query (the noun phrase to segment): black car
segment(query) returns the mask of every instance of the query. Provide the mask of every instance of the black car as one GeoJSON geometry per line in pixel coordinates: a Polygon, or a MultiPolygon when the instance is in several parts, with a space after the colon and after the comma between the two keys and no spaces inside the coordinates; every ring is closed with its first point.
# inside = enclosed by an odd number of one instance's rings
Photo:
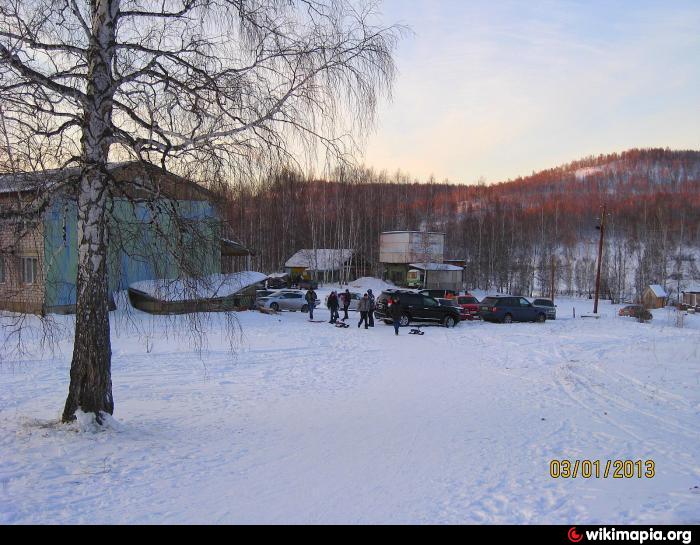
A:
{"type": "Polygon", "coordinates": [[[535,306],[523,297],[515,296],[488,296],[480,304],[479,309],[479,313],[482,319],[486,321],[507,323],[531,321],[538,322],[545,322],[547,318],[545,308],[535,306]]]}
{"type": "Polygon", "coordinates": [[[458,295],[456,291],[448,289],[424,289],[419,291],[420,294],[424,295],[438,299],[439,298],[450,298],[455,297],[458,295]]]}
{"type": "Polygon", "coordinates": [[[536,307],[541,307],[545,312],[547,320],[556,320],[556,306],[551,299],[541,298],[536,298],[532,304],[536,307]]]}
{"type": "Polygon", "coordinates": [[[400,322],[403,327],[412,322],[436,322],[448,327],[455,327],[461,320],[459,309],[452,306],[441,306],[436,299],[413,291],[399,290],[387,290],[382,292],[376,301],[375,314],[376,319],[381,320],[388,324],[392,324],[393,322],[388,304],[388,298],[398,297],[403,310],[400,322]]]}

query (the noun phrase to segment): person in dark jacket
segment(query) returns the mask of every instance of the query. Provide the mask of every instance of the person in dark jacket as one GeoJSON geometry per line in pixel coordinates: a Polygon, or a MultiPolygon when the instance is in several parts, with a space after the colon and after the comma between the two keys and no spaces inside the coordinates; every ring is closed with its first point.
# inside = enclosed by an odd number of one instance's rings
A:
{"type": "Polygon", "coordinates": [[[339,316],[338,310],[339,306],[338,296],[335,291],[332,291],[328,298],[327,302],[327,306],[330,311],[330,319],[329,323],[335,324],[339,316]]]}
{"type": "Polygon", "coordinates": [[[358,310],[360,313],[360,320],[358,323],[358,329],[364,321],[365,329],[368,329],[368,314],[370,306],[369,298],[366,292],[358,304],[358,310]]]}
{"type": "Polygon", "coordinates": [[[374,327],[374,319],[375,301],[375,297],[371,289],[368,289],[367,292],[368,298],[370,303],[370,307],[368,316],[369,320],[369,327],[374,327]]]}
{"type": "Polygon", "coordinates": [[[347,320],[348,318],[348,310],[350,305],[351,299],[351,295],[348,288],[347,290],[342,294],[342,298],[344,314],[343,321],[347,320]]]}
{"type": "Polygon", "coordinates": [[[317,295],[314,290],[310,288],[305,295],[305,299],[308,305],[309,311],[309,317],[310,321],[313,321],[313,313],[316,303],[317,299],[317,295]]]}
{"type": "Polygon", "coordinates": [[[400,323],[403,312],[403,308],[400,302],[400,298],[396,296],[392,298],[389,311],[392,318],[395,331],[395,335],[399,334],[400,323]]]}

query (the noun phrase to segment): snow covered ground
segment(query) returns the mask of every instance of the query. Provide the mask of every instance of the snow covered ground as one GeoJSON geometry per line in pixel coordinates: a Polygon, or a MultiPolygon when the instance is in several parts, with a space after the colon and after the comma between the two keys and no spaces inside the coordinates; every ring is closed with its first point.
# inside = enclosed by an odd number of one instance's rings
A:
{"type": "MultiPolygon", "coordinates": [[[[616,316],[617,308],[603,303],[601,320],[572,318],[572,312],[591,312],[591,301],[558,300],[559,319],[543,324],[499,325],[465,321],[453,330],[427,326],[425,336],[394,335],[393,328],[380,323],[373,329],[338,329],[326,323],[308,323],[306,314],[290,313],[274,316],[250,312],[237,315],[243,332],[237,355],[232,354],[223,316],[211,315],[206,348],[200,353],[182,327],[186,320],[115,312],[113,341],[114,427],[101,433],[81,433],[76,425],[57,425],[68,388],[71,339],[70,318],[58,318],[64,326],[56,354],[24,354],[0,365],[0,524],[41,523],[560,523],[572,524],[625,523],[700,523],[700,315],[687,316],[684,329],[675,328],[671,313],[661,309],[649,325],[616,316]],[[551,479],[548,468],[551,459],[654,460],[657,474],[653,479],[551,479]]],[[[29,339],[28,347],[38,350],[41,338],[29,339]]],[[[327,309],[316,313],[327,320],[327,309]]]]}

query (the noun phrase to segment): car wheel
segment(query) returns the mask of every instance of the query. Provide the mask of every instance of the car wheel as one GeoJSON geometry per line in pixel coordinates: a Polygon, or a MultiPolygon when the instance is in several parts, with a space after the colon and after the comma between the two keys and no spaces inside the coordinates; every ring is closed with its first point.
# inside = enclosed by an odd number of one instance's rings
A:
{"type": "Polygon", "coordinates": [[[456,323],[455,319],[451,316],[447,316],[443,321],[444,326],[447,328],[451,328],[455,327],[456,323]]]}
{"type": "Polygon", "coordinates": [[[536,319],[537,323],[543,323],[546,321],[546,317],[545,314],[538,314],[536,319]]]}
{"type": "Polygon", "coordinates": [[[511,314],[507,314],[504,316],[503,323],[511,324],[513,320],[511,314]]]}
{"type": "Polygon", "coordinates": [[[301,312],[306,313],[310,312],[309,311],[309,309],[308,305],[303,305],[301,309],[301,312]]]}
{"type": "Polygon", "coordinates": [[[279,310],[279,305],[277,303],[273,303],[270,305],[270,309],[276,312],[280,311],[279,310]]]}
{"type": "Polygon", "coordinates": [[[410,319],[408,315],[406,314],[402,314],[400,320],[400,325],[401,327],[405,327],[409,325],[410,321],[410,319]]]}

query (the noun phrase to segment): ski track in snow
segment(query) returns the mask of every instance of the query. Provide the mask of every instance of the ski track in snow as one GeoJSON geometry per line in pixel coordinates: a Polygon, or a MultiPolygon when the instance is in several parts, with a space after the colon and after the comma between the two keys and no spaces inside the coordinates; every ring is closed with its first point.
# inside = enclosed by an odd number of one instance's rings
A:
{"type": "MultiPolygon", "coordinates": [[[[652,325],[614,316],[616,308],[607,306],[602,320],[571,319],[571,304],[584,309],[588,301],[559,301],[559,320],[542,324],[500,325],[465,321],[455,329],[425,326],[426,336],[399,335],[379,321],[373,330],[357,329],[353,312],[347,330],[308,321],[302,313],[240,314],[244,340],[235,354],[230,351],[220,318],[214,315],[206,346],[200,353],[186,335],[165,327],[161,319],[135,315],[141,334],[116,323],[113,344],[113,377],[117,427],[94,435],[58,423],[69,380],[70,334],[63,335],[57,355],[33,356],[0,365],[0,523],[554,523],[567,524],[700,523],[700,406],[700,316],[688,316],[685,329],[672,328],[665,311],[657,311],[652,325]],[[554,480],[549,475],[549,461],[561,459],[654,459],[657,475],[653,480],[588,479],[554,480]]],[[[329,315],[325,309],[317,309],[320,319],[329,315]]]]}

